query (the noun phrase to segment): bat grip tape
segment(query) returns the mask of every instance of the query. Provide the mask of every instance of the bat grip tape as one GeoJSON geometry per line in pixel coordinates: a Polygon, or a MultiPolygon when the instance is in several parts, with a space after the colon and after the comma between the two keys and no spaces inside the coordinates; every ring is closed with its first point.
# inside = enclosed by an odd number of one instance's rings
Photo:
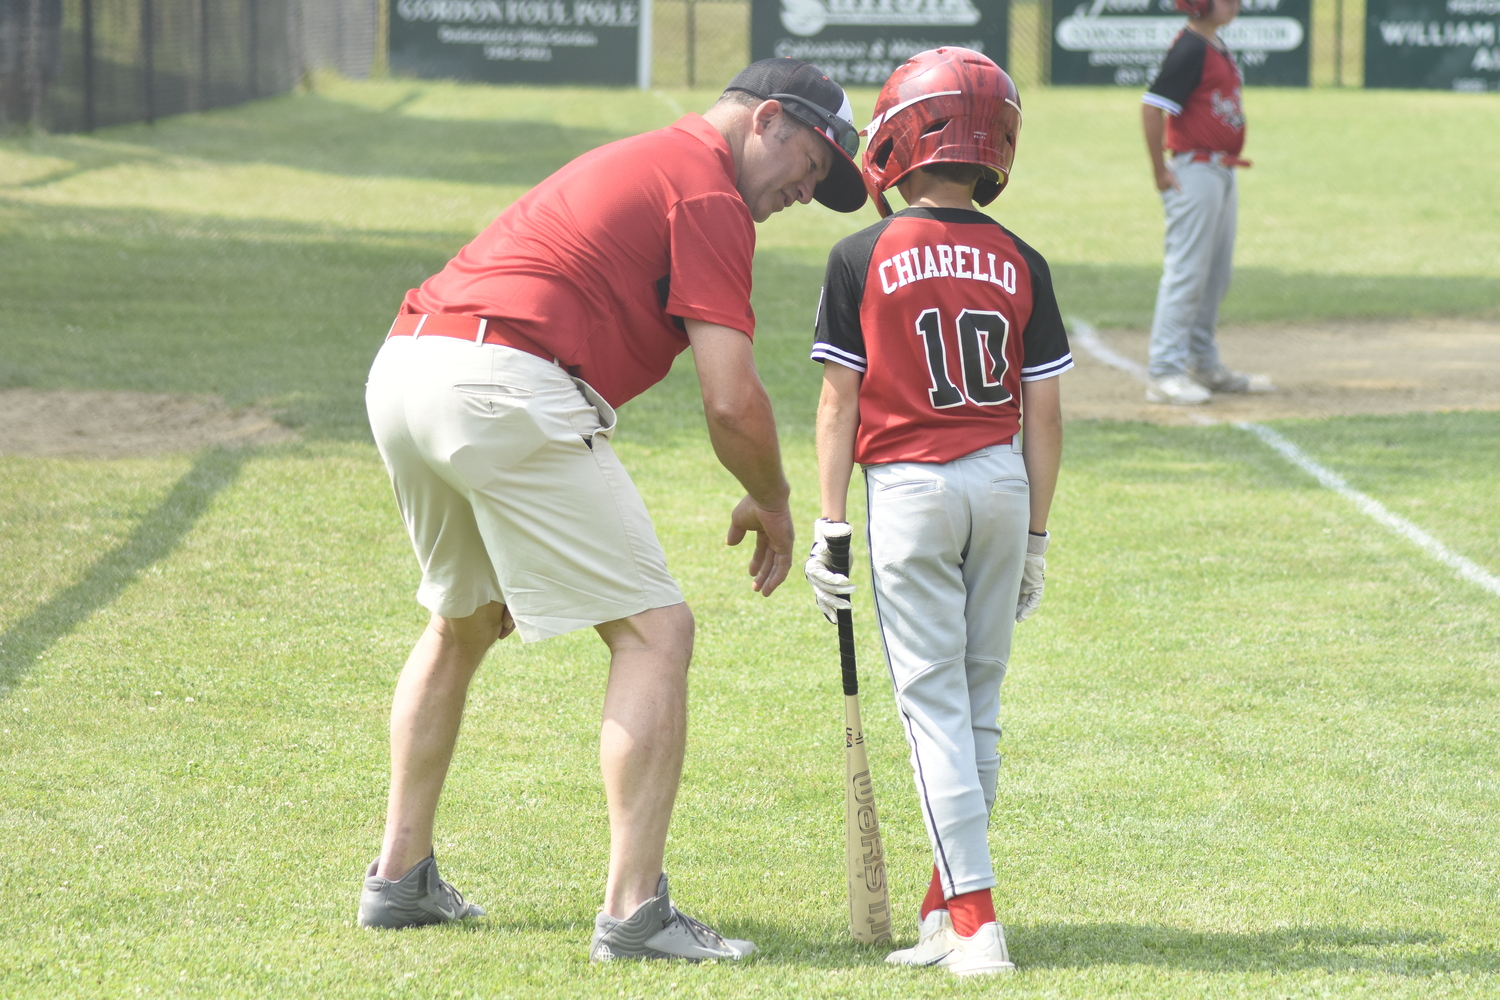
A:
{"type": "MultiPolygon", "coordinates": [[[[842,681],[845,696],[858,695],[858,678],[852,624],[852,615],[850,610],[841,610],[836,613],[838,627],[842,681]]],[[[833,536],[827,539],[831,568],[840,575],[848,576],[850,569],[850,536],[833,536]]]]}

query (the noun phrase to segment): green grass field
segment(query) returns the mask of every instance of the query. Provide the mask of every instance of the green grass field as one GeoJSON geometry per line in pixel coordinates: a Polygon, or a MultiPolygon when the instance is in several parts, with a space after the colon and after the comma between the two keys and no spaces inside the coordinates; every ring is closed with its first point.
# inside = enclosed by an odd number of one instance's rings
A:
{"type": "MultiPolygon", "coordinates": [[[[741,553],[719,544],[737,486],[711,459],[689,368],[623,409],[619,442],[699,621],[688,760],[667,861],[683,908],[763,948],[742,966],[588,966],[584,952],[603,883],[606,835],[595,743],[605,658],[591,634],[499,647],[479,676],[439,819],[443,870],[491,915],[462,927],[375,934],[354,927],[359,876],[378,847],[386,776],[385,720],[395,674],[425,618],[411,598],[417,574],[362,413],[362,379],[398,300],[531,184],[583,149],[705,107],[712,94],[554,91],[323,80],[316,92],[90,136],[31,136],[0,141],[0,385],[212,393],[271,406],[302,431],[299,442],[251,450],[98,461],[0,457],[0,838],[0,997],[1048,997],[1495,997],[1500,991],[1500,601],[1384,530],[1239,429],[1071,423],[1045,604],[1019,632],[1005,694],[1005,760],[991,838],[1000,879],[996,900],[1021,971],[1004,981],[958,983],[943,973],[890,969],[843,930],[841,723],[834,637],[797,581],[766,601],[749,592],[741,553]]],[[[1500,101],[1464,95],[1252,91],[1237,284],[1224,310],[1231,321],[1500,312],[1500,101]]],[[[1017,172],[995,213],[1052,260],[1065,313],[1138,327],[1150,320],[1161,225],[1128,92],[1030,92],[1017,172]]],[[[1500,569],[1500,413],[1450,413],[1275,425],[1309,454],[1494,574],[1500,569]]],[[[824,253],[834,239],[872,220],[799,207],[759,228],[757,357],[780,414],[800,526],[816,516],[811,421],[820,372],[805,357],[824,253]]],[[[858,606],[866,712],[899,925],[909,941],[929,859],[864,589],[858,606]]]]}

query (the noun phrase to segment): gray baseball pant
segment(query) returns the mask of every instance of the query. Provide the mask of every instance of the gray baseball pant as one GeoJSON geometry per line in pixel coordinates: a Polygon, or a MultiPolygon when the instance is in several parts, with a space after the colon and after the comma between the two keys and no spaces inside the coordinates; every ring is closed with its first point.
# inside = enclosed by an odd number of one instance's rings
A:
{"type": "Polygon", "coordinates": [[[908,741],[917,794],[944,892],[949,897],[995,886],[986,833],[997,786],[1000,688],[1006,671],[1025,556],[1029,514],[1029,485],[1019,444],[987,447],[946,464],[892,463],[865,467],[873,596],[884,650],[895,691],[897,711],[908,741]]]}
{"type": "Polygon", "coordinates": [[[1170,164],[1181,188],[1160,193],[1165,213],[1164,270],[1159,287],[1149,346],[1149,375],[1156,379],[1191,370],[1211,370],[1220,363],[1215,337],[1219,307],[1230,285],[1237,220],[1237,189],[1234,169],[1212,161],[1194,162],[1190,152],[1171,157],[1170,164]]]}

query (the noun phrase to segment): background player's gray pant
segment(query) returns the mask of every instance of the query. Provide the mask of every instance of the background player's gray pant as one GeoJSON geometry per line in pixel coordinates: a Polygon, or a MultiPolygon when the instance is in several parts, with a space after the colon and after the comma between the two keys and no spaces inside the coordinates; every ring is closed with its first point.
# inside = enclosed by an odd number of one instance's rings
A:
{"type": "Polygon", "coordinates": [[[1022,455],[1007,444],[983,449],[947,464],[895,463],[865,467],[873,591],[880,630],[896,694],[896,707],[910,746],[916,788],[944,891],[948,897],[994,886],[986,831],[998,778],[999,694],[1007,664],[1025,554],[1029,511],[1029,487],[1022,455]]]}
{"type": "Polygon", "coordinates": [[[1170,162],[1181,189],[1161,192],[1166,221],[1164,270],[1159,288],[1149,347],[1149,374],[1153,379],[1184,373],[1190,369],[1211,370],[1220,363],[1215,334],[1220,303],[1229,289],[1237,221],[1237,189],[1234,169],[1211,162],[1192,162],[1192,154],[1177,154],[1170,162]]]}

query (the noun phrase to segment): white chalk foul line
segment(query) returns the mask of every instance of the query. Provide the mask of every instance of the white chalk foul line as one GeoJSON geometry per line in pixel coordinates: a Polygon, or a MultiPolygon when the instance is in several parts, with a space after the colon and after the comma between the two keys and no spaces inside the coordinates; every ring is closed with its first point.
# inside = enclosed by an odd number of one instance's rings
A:
{"type": "Polygon", "coordinates": [[[1364,513],[1393,532],[1412,541],[1433,558],[1455,570],[1460,576],[1500,597],[1500,578],[1452,550],[1414,524],[1391,512],[1376,500],[1352,488],[1337,474],[1313,460],[1294,444],[1269,427],[1256,423],[1241,422],[1234,425],[1255,435],[1293,464],[1302,469],[1326,487],[1352,503],[1364,513]]]}
{"type": "MultiPolygon", "coordinates": [[[[1429,556],[1453,569],[1459,576],[1500,597],[1500,578],[1452,550],[1421,528],[1390,511],[1374,499],[1350,487],[1343,478],[1315,461],[1294,444],[1274,430],[1262,424],[1250,422],[1236,422],[1234,426],[1254,435],[1289,461],[1309,474],[1322,485],[1350,502],[1365,514],[1391,531],[1413,542],[1429,556]]],[[[1077,319],[1069,319],[1071,340],[1103,363],[1130,374],[1141,382],[1148,381],[1146,369],[1110,348],[1090,325],[1077,319]]],[[[1212,420],[1194,412],[1200,423],[1211,424],[1212,420]]]]}

